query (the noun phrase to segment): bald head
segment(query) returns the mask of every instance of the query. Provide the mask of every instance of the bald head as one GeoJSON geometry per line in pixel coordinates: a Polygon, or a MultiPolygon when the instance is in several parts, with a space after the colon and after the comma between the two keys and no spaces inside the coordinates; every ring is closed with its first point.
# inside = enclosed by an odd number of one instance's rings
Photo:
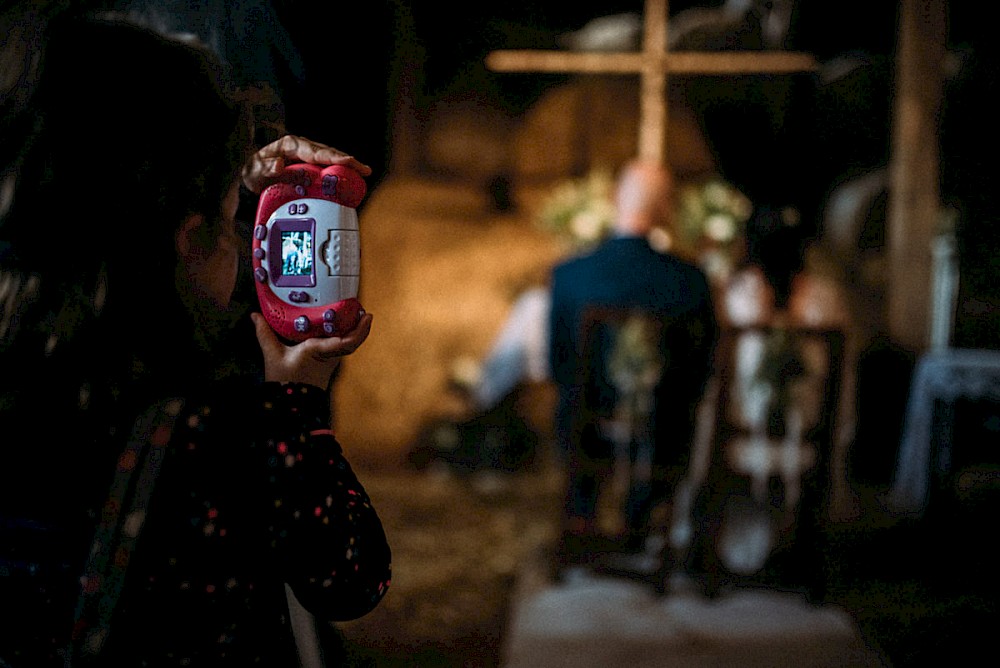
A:
{"type": "Polygon", "coordinates": [[[617,232],[624,235],[641,236],[648,234],[653,227],[668,224],[670,216],[672,177],[667,168],[654,162],[642,160],[637,160],[624,165],[618,179],[616,194],[617,216],[615,228],[617,232]]]}

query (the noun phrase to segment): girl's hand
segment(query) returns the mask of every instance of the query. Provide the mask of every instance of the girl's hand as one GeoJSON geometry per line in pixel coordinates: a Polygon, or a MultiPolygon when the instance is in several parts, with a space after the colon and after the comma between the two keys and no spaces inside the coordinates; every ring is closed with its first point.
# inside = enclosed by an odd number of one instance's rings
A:
{"type": "Polygon", "coordinates": [[[303,162],[321,165],[343,165],[353,169],[363,176],[369,176],[372,172],[371,168],[352,157],[334,148],[297,136],[287,135],[258,150],[243,170],[242,176],[245,186],[254,193],[259,193],[279,176],[287,163],[303,162]]]}
{"type": "Polygon", "coordinates": [[[340,364],[341,358],[354,352],[369,337],[372,321],[372,314],[363,314],[357,327],[341,337],[312,338],[293,345],[287,345],[280,340],[260,313],[251,313],[258,341],[263,353],[265,381],[305,383],[329,390],[333,375],[340,364]]]}

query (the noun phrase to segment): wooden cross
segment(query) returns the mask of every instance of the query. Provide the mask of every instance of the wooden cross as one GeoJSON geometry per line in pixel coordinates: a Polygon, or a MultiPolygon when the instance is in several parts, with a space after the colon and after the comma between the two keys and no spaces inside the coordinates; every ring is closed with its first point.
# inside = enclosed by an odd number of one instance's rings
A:
{"type": "Polygon", "coordinates": [[[491,52],[486,59],[486,66],[497,72],[533,72],[597,74],[638,74],[641,78],[638,156],[661,163],[666,164],[666,135],[668,120],[666,89],[668,74],[724,75],[729,74],[776,74],[813,71],[818,67],[815,60],[810,54],[778,51],[667,52],[667,0],[645,0],[642,49],[637,52],[572,52],[549,50],[504,50],[491,52]]]}

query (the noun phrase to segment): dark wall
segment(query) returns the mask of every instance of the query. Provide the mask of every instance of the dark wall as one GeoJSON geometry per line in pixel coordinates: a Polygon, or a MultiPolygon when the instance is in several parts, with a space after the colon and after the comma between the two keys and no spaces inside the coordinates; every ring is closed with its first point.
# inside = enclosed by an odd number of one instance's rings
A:
{"type": "Polygon", "coordinates": [[[303,77],[291,79],[287,88],[288,126],[290,131],[337,147],[356,156],[371,166],[374,172],[368,187],[374,187],[384,176],[391,158],[390,125],[400,88],[398,55],[412,32],[405,3],[389,0],[343,3],[274,0],[273,5],[294,42],[303,62],[303,77]]]}

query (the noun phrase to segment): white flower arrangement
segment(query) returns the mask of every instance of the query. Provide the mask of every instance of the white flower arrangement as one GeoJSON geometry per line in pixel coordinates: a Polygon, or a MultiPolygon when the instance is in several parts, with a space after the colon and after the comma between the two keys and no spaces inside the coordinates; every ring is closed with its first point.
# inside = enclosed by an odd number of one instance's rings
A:
{"type": "Polygon", "coordinates": [[[606,238],[612,231],[615,213],[613,201],[614,178],[609,170],[597,169],[583,177],[565,181],[558,185],[542,204],[538,220],[541,227],[568,242],[574,249],[581,250],[594,246],[606,238]]]}
{"type": "Polygon", "coordinates": [[[735,187],[720,178],[713,178],[703,182],[686,184],[678,188],[675,224],[677,235],[678,252],[697,259],[712,279],[722,280],[731,272],[740,248],[738,242],[742,237],[753,208],[751,201],[735,187]]]}

